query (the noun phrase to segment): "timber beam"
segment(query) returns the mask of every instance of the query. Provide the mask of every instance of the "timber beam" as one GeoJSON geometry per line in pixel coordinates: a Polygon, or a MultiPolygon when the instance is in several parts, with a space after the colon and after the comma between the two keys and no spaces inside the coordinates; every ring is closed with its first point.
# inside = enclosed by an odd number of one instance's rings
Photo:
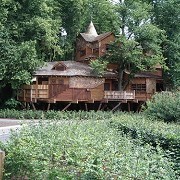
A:
{"type": "Polygon", "coordinates": [[[65,106],[62,110],[63,111],[65,111],[67,108],[68,110],[68,108],[71,104],[70,102],[69,104],[65,106]]]}
{"type": "Polygon", "coordinates": [[[123,102],[119,102],[111,111],[115,111],[121,104],[123,102]]]}
{"type": "Polygon", "coordinates": [[[102,102],[101,101],[98,108],[98,112],[100,110],[102,106],[102,102]]]}

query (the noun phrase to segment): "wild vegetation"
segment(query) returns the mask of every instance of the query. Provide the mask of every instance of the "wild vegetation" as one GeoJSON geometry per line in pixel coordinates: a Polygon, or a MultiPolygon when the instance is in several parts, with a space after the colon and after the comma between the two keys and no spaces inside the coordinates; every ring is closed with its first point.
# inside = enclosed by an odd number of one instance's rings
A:
{"type": "Polygon", "coordinates": [[[155,118],[164,120],[166,122],[173,122],[171,121],[178,122],[179,124],[180,120],[180,92],[178,91],[176,92],[164,92],[155,94],[151,100],[147,101],[147,107],[145,111],[146,114],[155,118]]]}
{"type": "Polygon", "coordinates": [[[60,120],[56,119],[49,121],[41,121],[37,124],[32,124],[29,126],[25,126],[17,133],[13,133],[9,143],[0,146],[6,152],[5,171],[5,179],[13,178],[26,177],[33,179],[91,179],[149,179],[176,179],[177,175],[176,168],[173,169],[175,163],[169,155],[164,150],[170,150],[166,147],[165,149],[160,142],[163,138],[166,140],[171,139],[179,143],[178,135],[179,131],[178,130],[179,127],[174,124],[170,125],[162,122],[153,122],[145,118],[142,120],[141,116],[133,114],[129,115],[122,113],[113,114],[98,112],[94,118],[93,114],[82,112],[82,119],[78,119],[79,115],[78,113],[73,112],[75,119],[69,117],[65,120],[60,120]],[[122,128],[122,124],[133,131],[132,127],[137,128],[137,135],[136,137],[122,128]],[[146,132],[151,132],[151,140],[144,142],[146,132]],[[152,139],[157,143],[156,146],[152,143],[152,139]],[[153,137],[159,137],[156,141],[153,137]],[[151,126],[151,129],[146,128],[151,126]]]}
{"type": "MultiPolygon", "coordinates": [[[[32,119],[32,124],[28,126],[23,127],[20,132],[13,134],[10,141],[5,145],[0,146],[6,153],[5,178],[26,176],[32,178],[52,179],[56,177],[67,179],[79,178],[82,179],[90,178],[99,179],[109,178],[130,179],[134,178],[141,179],[145,179],[148,177],[166,179],[175,179],[179,176],[180,134],[180,130],[179,123],[166,122],[167,120],[158,119],[152,112],[148,113],[148,107],[145,113],[136,114],[132,113],[117,112],[89,111],[64,111],[37,111],[27,110],[21,111],[5,109],[0,111],[0,118],[32,119]],[[33,119],[38,119],[40,120],[34,123],[33,119]]],[[[176,111],[174,113],[179,114],[176,111]]]]}

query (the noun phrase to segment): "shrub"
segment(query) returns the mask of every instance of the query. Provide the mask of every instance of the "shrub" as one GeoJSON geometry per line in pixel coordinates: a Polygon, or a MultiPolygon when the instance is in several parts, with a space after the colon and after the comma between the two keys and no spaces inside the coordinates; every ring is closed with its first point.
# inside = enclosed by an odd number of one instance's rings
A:
{"type": "Polygon", "coordinates": [[[147,108],[145,111],[146,114],[157,118],[162,119],[166,122],[170,122],[174,121],[176,122],[180,122],[180,93],[179,91],[177,92],[164,92],[155,94],[151,100],[147,101],[147,108]]]}
{"type": "Polygon", "coordinates": [[[16,108],[19,106],[20,106],[21,103],[15,99],[13,98],[11,98],[7,100],[4,104],[5,108],[15,109],[16,108]]]}
{"type": "Polygon", "coordinates": [[[150,119],[149,119],[141,114],[139,115],[135,114],[129,115],[131,114],[121,114],[121,115],[113,117],[110,123],[110,126],[116,129],[121,133],[124,134],[129,135],[134,139],[142,140],[143,144],[147,144],[152,145],[155,149],[158,145],[159,146],[165,151],[167,157],[173,161],[175,163],[174,168],[177,172],[178,175],[179,171],[179,166],[180,146],[180,127],[178,124],[174,123],[167,123],[160,121],[154,121],[150,119]]]}
{"type": "Polygon", "coordinates": [[[20,132],[12,135],[11,140],[1,148],[6,151],[5,172],[5,179],[29,177],[28,179],[90,179],[98,180],[105,179],[113,179],[117,178],[124,179],[175,179],[175,174],[170,165],[172,165],[164,155],[161,149],[159,148],[155,151],[148,145],[142,146],[138,143],[135,144],[131,138],[119,135],[116,130],[108,127],[106,121],[84,121],[79,123],[79,121],[63,121],[65,122],[52,121],[44,123],[41,120],[38,125],[33,125],[22,128],[20,132]]]}

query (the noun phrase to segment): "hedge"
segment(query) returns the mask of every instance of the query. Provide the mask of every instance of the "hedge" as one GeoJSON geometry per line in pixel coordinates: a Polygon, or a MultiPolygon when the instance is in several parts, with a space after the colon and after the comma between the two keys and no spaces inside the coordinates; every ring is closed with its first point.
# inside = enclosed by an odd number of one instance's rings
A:
{"type": "Polygon", "coordinates": [[[180,164],[179,165],[180,159],[180,125],[179,125],[175,123],[167,123],[160,121],[155,121],[141,114],[140,115],[134,114],[133,115],[127,114],[122,114],[118,116],[117,115],[113,117],[110,123],[110,126],[114,128],[118,129],[119,132],[130,135],[133,138],[142,140],[145,144],[149,144],[156,148],[158,146],[162,147],[165,150],[167,157],[171,158],[175,163],[174,169],[178,172],[176,173],[179,174],[180,172],[179,170],[180,164]]]}

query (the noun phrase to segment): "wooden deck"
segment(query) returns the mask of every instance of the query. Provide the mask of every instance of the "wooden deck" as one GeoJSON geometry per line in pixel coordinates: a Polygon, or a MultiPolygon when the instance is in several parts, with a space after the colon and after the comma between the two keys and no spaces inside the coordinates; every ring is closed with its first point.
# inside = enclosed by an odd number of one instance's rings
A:
{"type": "Polygon", "coordinates": [[[104,99],[111,100],[131,100],[135,99],[135,91],[104,91],[104,99]]]}
{"type": "Polygon", "coordinates": [[[83,88],[71,88],[70,89],[68,85],[62,87],[61,85],[54,85],[56,86],[50,85],[24,85],[20,91],[18,95],[18,100],[25,102],[35,102],[39,101],[52,102],[70,102],[77,103],[81,101],[88,102],[102,101],[106,102],[115,101],[125,101],[123,102],[132,101],[137,102],[141,101],[145,101],[151,98],[152,94],[144,93],[138,93],[134,91],[99,91],[95,92],[92,90],[87,89],[83,88]]]}
{"type": "Polygon", "coordinates": [[[48,99],[49,97],[49,86],[47,85],[24,85],[20,91],[19,92],[18,96],[18,100],[26,102],[36,102],[37,99],[48,99]]]}

